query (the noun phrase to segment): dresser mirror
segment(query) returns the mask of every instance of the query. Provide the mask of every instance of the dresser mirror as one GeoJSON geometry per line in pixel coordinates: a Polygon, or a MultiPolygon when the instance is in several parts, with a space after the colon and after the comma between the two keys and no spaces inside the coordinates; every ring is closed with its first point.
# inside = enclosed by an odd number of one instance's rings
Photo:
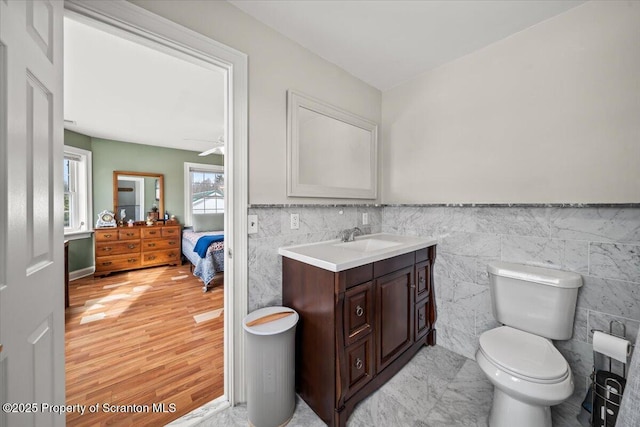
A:
{"type": "Polygon", "coordinates": [[[294,197],[315,197],[375,199],[377,195],[377,124],[298,92],[288,91],[287,163],[287,195],[294,197]]]}
{"type": "Polygon", "coordinates": [[[118,171],[113,171],[113,196],[114,212],[117,219],[124,222],[131,220],[135,222],[144,221],[150,216],[155,220],[164,218],[164,178],[163,174],[144,172],[118,171]]]}

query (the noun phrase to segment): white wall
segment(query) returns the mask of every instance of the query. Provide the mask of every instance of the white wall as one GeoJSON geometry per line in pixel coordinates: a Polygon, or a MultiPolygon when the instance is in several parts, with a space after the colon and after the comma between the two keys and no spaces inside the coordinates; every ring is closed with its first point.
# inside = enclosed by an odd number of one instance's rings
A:
{"type": "Polygon", "coordinates": [[[617,203],[640,202],[640,3],[633,1],[590,2],[434,70],[383,94],[383,203],[557,203],[566,202],[617,203]]]}
{"type": "MultiPolygon", "coordinates": [[[[381,93],[377,90],[283,36],[226,2],[220,1],[173,1],[131,0],[137,5],[245,53],[249,59],[249,203],[254,204],[314,203],[346,202],[346,200],[287,198],[286,193],[286,90],[293,89],[302,92],[377,123],[381,122],[381,93]]],[[[362,199],[351,202],[363,203],[362,199]]]]}

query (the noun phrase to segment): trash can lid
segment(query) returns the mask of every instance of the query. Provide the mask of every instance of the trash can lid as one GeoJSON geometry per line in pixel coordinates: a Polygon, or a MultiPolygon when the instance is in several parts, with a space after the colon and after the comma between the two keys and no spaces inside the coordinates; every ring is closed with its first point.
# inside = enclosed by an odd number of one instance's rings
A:
{"type": "Polygon", "coordinates": [[[285,332],[296,325],[299,317],[296,311],[290,308],[277,306],[275,307],[268,307],[257,310],[247,315],[243,321],[243,326],[244,330],[255,335],[273,335],[285,332]]]}

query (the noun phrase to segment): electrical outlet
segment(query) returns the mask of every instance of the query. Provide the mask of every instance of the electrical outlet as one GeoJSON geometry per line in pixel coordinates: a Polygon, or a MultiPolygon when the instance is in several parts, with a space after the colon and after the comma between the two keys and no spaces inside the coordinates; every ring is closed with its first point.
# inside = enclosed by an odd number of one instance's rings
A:
{"type": "Polygon", "coordinates": [[[257,215],[248,215],[248,234],[256,234],[258,231],[258,219],[257,215]]]}
{"type": "Polygon", "coordinates": [[[290,219],[290,228],[293,229],[299,229],[299,214],[295,213],[297,214],[291,214],[290,219]]]}
{"type": "Polygon", "coordinates": [[[368,213],[363,213],[362,216],[362,224],[364,225],[368,225],[369,223],[368,213]]]}

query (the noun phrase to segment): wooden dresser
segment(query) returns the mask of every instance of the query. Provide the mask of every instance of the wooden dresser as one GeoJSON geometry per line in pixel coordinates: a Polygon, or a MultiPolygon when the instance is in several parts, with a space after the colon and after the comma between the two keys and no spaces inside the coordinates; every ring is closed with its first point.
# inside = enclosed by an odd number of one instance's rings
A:
{"type": "Polygon", "coordinates": [[[181,225],[156,225],[152,226],[143,226],[108,228],[95,228],[95,264],[96,268],[94,276],[103,276],[116,271],[122,271],[161,265],[179,265],[181,257],[181,225]]]}

